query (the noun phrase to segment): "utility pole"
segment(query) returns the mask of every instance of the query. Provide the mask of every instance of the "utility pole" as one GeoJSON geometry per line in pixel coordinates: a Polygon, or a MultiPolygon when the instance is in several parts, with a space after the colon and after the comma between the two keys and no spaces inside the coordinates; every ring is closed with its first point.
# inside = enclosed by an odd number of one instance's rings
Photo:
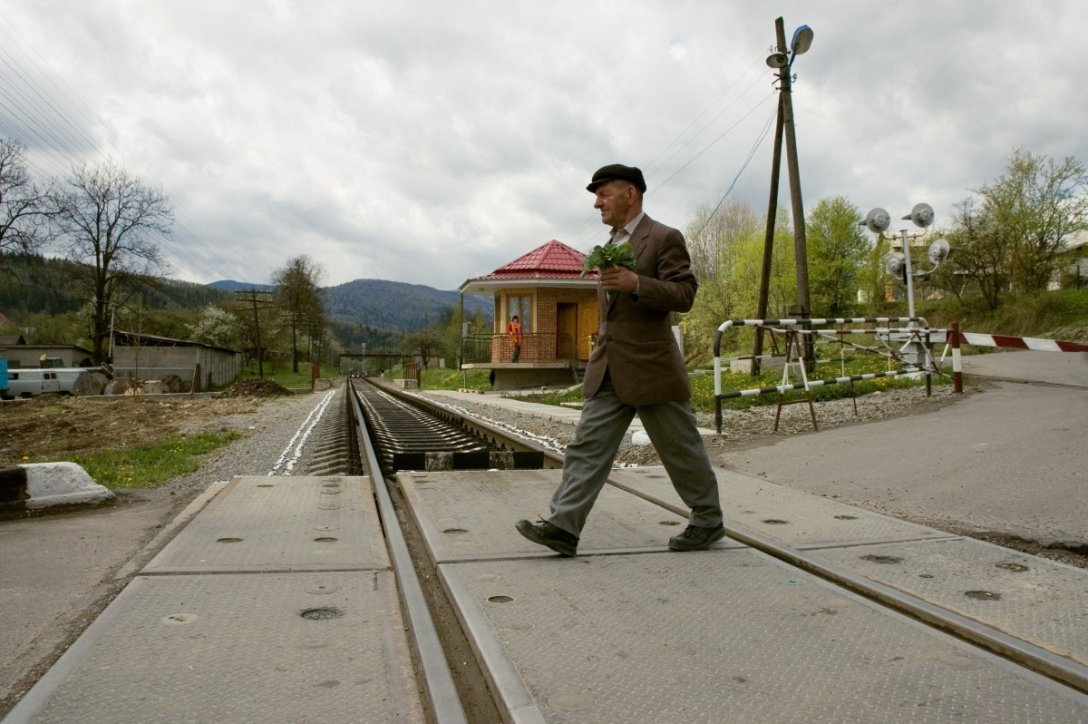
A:
{"type": "MultiPolygon", "coordinates": [[[[780,94],[773,152],[768,211],[767,216],[759,295],[757,307],[757,319],[766,319],[769,294],[770,277],[773,260],[773,245],[778,201],[782,146],[783,140],[783,123],[782,100],[780,94]]],[[[763,345],[763,327],[754,327],[755,337],[751,370],[751,376],[755,377],[760,374],[763,345]]]]}
{"type": "Polygon", "coordinates": [[[258,360],[259,372],[259,378],[263,380],[263,351],[261,345],[259,326],[259,310],[265,308],[272,306],[271,292],[249,289],[251,290],[239,291],[235,292],[236,296],[244,301],[248,301],[252,307],[255,330],[256,342],[256,351],[258,360]]]}
{"type": "MultiPolygon", "coordinates": [[[[789,47],[786,42],[783,17],[775,20],[777,51],[767,58],[768,65],[779,70],[779,102],[770,196],[759,301],[758,318],[765,319],[770,275],[770,266],[773,255],[773,240],[781,159],[781,143],[784,136],[785,141],[793,220],[797,292],[797,311],[802,319],[810,317],[811,313],[807,258],[807,244],[792,101],[792,63],[796,56],[807,51],[812,42],[813,32],[808,26],[802,25],[796,30],[789,47]]],[[[759,357],[762,352],[762,330],[757,330],[753,357],[752,372],[755,376],[759,370],[759,357]]],[[[805,367],[811,372],[815,363],[814,350],[810,336],[805,336],[805,367]]]]}

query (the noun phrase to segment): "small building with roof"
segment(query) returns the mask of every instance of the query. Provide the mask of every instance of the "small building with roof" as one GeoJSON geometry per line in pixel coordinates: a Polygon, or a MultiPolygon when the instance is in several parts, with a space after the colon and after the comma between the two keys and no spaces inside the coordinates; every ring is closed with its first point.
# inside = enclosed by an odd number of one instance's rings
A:
{"type": "Polygon", "coordinates": [[[465,336],[462,340],[462,369],[491,369],[493,389],[508,390],[559,384],[575,384],[580,380],[594,343],[599,324],[596,270],[583,277],[584,254],[556,240],[551,240],[486,275],[466,281],[459,289],[462,294],[491,296],[494,300],[494,325],[491,333],[465,336]],[[514,347],[506,327],[515,314],[521,319],[523,339],[518,360],[514,362],[514,347]]]}
{"type": "Polygon", "coordinates": [[[117,330],[113,334],[113,369],[115,377],[127,377],[135,379],[162,379],[168,375],[175,375],[186,381],[192,381],[192,391],[197,392],[231,384],[242,372],[242,352],[192,341],[117,330]]]}
{"type": "Polygon", "coordinates": [[[10,368],[70,368],[91,366],[93,353],[89,350],[76,345],[27,345],[22,335],[17,336],[0,338],[0,356],[6,357],[10,368]]]}

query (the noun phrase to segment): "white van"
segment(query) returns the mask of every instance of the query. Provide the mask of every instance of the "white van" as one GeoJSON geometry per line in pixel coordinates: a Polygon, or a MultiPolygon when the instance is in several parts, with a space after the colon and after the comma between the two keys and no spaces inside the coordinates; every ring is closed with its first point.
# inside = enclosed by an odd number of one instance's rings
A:
{"type": "Polygon", "coordinates": [[[22,397],[27,398],[46,393],[61,393],[61,383],[56,369],[17,368],[8,370],[8,387],[4,394],[5,399],[12,399],[16,397],[22,397]]]}

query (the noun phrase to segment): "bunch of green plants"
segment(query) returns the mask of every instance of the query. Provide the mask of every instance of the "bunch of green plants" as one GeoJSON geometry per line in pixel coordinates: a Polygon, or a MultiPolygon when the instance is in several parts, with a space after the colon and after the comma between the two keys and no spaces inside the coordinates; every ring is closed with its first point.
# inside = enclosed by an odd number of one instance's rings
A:
{"type": "Polygon", "coordinates": [[[623,266],[633,270],[636,262],[630,242],[625,242],[620,244],[609,244],[595,246],[583,262],[583,270],[581,276],[585,277],[594,269],[603,269],[614,266],[623,266]]]}

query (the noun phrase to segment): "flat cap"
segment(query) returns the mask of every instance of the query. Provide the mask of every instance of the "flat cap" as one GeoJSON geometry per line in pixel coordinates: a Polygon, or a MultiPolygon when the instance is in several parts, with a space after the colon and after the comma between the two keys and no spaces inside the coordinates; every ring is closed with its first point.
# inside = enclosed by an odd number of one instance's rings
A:
{"type": "Polygon", "coordinates": [[[586,187],[588,191],[593,192],[601,185],[608,182],[617,180],[629,182],[633,185],[643,194],[646,190],[646,184],[642,172],[639,168],[618,164],[610,164],[599,169],[594,173],[590,184],[586,187]]]}

